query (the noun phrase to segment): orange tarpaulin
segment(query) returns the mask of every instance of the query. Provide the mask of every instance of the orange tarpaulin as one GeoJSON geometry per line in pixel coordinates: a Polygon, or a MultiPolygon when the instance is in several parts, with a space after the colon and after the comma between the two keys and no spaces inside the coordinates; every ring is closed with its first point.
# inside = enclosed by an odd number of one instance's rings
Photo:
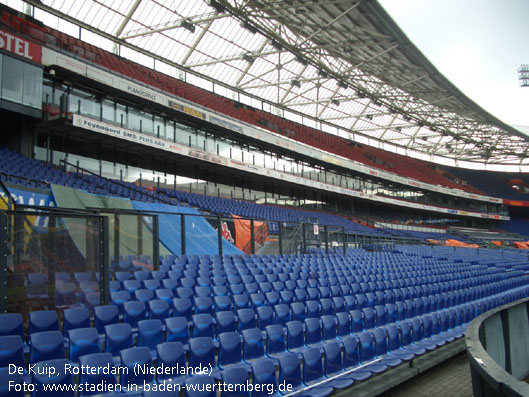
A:
{"type": "Polygon", "coordinates": [[[503,245],[501,241],[491,241],[491,245],[492,244],[496,246],[501,246],[503,245]]]}
{"type": "Polygon", "coordinates": [[[529,241],[525,242],[514,242],[514,244],[517,248],[522,249],[529,249],[529,241]]]}
{"type": "Polygon", "coordinates": [[[477,244],[471,244],[465,243],[454,239],[450,239],[445,241],[447,246],[456,247],[478,248],[479,248],[479,245],[477,244]]]}
{"type": "MultiPolygon", "coordinates": [[[[236,246],[238,248],[247,254],[251,254],[251,220],[241,219],[237,215],[232,215],[235,224],[236,246]]],[[[254,221],[254,235],[256,252],[258,252],[260,248],[268,238],[268,225],[264,222],[254,221]]]]}

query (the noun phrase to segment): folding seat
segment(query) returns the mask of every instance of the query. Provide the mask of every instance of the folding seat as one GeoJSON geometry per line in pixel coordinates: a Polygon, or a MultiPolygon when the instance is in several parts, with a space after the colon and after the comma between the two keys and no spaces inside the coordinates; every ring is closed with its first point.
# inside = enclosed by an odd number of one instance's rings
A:
{"type": "Polygon", "coordinates": [[[191,324],[192,310],[193,306],[191,300],[188,298],[173,298],[173,315],[176,317],[185,317],[191,324]]]}
{"type": "MultiPolygon", "coordinates": [[[[309,386],[308,390],[304,390],[304,395],[324,397],[332,393],[334,389],[326,383],[324,386],[318,386],[325,377],[323,370],[321,351],[319,349],[309,348],[303,352],[303,381],[304,385],[309,386]]],[[[293,360],[285,360],[284,365],[290,365],[296,362],[293,360]]],[[[299,367],[299,359],[297,359],[298,365],[299,367]]],[[[347,383],[351,384],[354,382],[349,382],[347,383]]]]}
{"type": "Polygon", "coordinates": [[[52,331],[59,331],[59,324],[56,310],[41,310],[39,311],[34,311],[29,313],[29,333],[30,335],[35,332],[52,331]]]}
{"type": "Polygon", "coordinates": [[[115,280],[120,282],[123,285],[124,282],[132,278],[132,274],[130,272],[124,271],[119,271],[114,273],[115,280]]]}
{"type": "Polygon", "coordinates": [[[148,348],[155,358],[155,350],[157,344],[163,343],[163,334],[162,321],[158,319],[146,319],[138,322],[138,337],[136,345],[139,346],[144,346],[148,348]]]}
{"type": "Polygon", "coordinates": [[[274,324],[266,327],[266,352],[267,356],[276,359],[285,354],[286,352],[285,336],[283,327],[278,324],[274,324]]]}
{"type": "Polygon", "coordinates": [[[345,307],[344,311],[346,311],[355,310],[357,305],[355,296],[351,295],[347,295],[345,296],[344,297],[345,307]]]}
{"type": "Polygon", "coordinates": [[[266,326],[271,325],[274,323],[273,319],[274,313],[273,309],[269,306],[261,306],[256,309],[257,311],[257,320],[258,328],[264,331],[266,326]]]}
{"type": "Polygon", "coordinates": [[[208,313],[204,313],[202,314],[196,314],[192,316],[193,324],[192,323],[193,329],[193,338],[200,337],[207,337],[214,338],[214,321],[212,316],[208,313]]]}
{"type": "Polygon", "coordinates": [[[190,377],[185,380],[185,397],[216,397],[215,385],[215,381],[213,377],[209,375],[195,375],[197,376],[190,377]]]}
{"type": "Polygon", "coordinates": [[[65,370],[66,365],[69,364],[68,360],[62,359],[51,359],[53,360],[48,360],[37,363],[33,369],[33,371],[31,383],[35,388],[31,395],[34,397],[46,396],[50,394],[63,396],[64,397],[74,397],[73,376],[70,371],[65,370]],[[68,388],[64,388],[60,393],[56,392],[50,392],[44,388],[53,387],[54,384],[56,388],[60,385],[72,385],[68,388]],[[53,370],[55,374],[54,376],[49,376],[47,371],[50,371],[53,370]]]}
{"type": "Polygon", "coordinates": [[[124,290],[126,291],[130,294],[134,294],[135,291],[142,288],[142,285],[140,281],[133,279],[135,280],[127,280],[123,282],[124,290]]]}
{"type": "Polygon", "coordinates": [[[283,281],[276,281],[272,283],[272,285],[273,289],[277,292],[281,292],[281,291],[285,290],[285,285],[283,281]]]}
{"type": "Polygon", "coordinates": [[[139,281],[142,282],[148,279],[151,279],[151,272],[147,271],[135,271],[133,274],[134,278],[139,281]]]}
{"type": "Polygon", "coordinates": [[[324,375],[328,378],[338,377],[338,379],[334,379],[329,382],[325,383],[325,386],[331,387],[337,389],[343,389],[351,386],[354,382],[354,380],[350,378],[340,377],[338,376],[344,371],[342,357],[341,347],[337,341],[330,341],[324,345],[324,375]]]}
{"type": "Polygon", "coordinates": [[[420,346],[413,344],[412,331],[411,324],[409,320],[403,320],[397,324],[400,332],[401,340],[401,345],[404,350],[409,351],[416,355],[421,355],[425,353],[426,349],[420,346]]]}
{"type": "Polygon", "coordinates": [[[304,336],[303,323],[300,321],[291,321],[286,324],[287,332],[286,347],[288,351],[300,354],[304,350],[306,349],[304,336]]]}
{"type": "Polygon", "coordinates": [[[157,271],[152,271],[150,275],[152,278],[161,282],[163,279],[167,278],[167,272],[165,271],[159,270],[157,271]]]}
{"type": "Polygon", "coordinates": [[[115,292],[110,293],[111,304],[115,305],[118,309],[120,315],[123,315],[124,311],[123,304],[124,306],[124,302],[132,300],[130,295],[129,292],[125,291],[117,291],[115,292]]]}
{"type": "Polygon", "coordinates": [[[120,281],[112,280],[110,281],[109,282],[109,291],[112,292],[118,291],[121,290],[121,284],[118,282],[120,281]]]}
{"type": "Polygon", "coordinates": [[[41,361],[57,359],[65,359],[64,342],[62,333],[58,331],[43,331],[30,334],[30,355],[29,359],[30,365],[41,361]]]}
{"type": "Polygon", "coordinates": [[[148,302],[148,319],[156,319],[163,320],[171,315],[171,312],[169,304],[166,300],[160,299],[155,299],[148,302]]]}
{"type": "Polygon", "coordinates": [[[342,296],[342,292],[340,286],[338,285],[334,285],[330,286],[331,297],[335,297],[342,296]]]}
{"type": "Polygon", "coordinates": [[[320,299],[327,298],[331,298],[331,292],[329,287],[324,286],[320,286],[318,289],[319,291],[320,299]]]}
{"type": "Polygon", "coordinates": [[[213,377],[218,373],[218,368],[215,361],[215,348],[214,343],[212,338],[208,337],[194,337],[189,340],[189,366],[192,367],[199,367],[199,366],[213,369],[213,377]]]}
{"type": "Polygon", "coordinates": [[[174,280],[180,280],[182,277],[182,272],[180,271],[175,270],[171,270],[167,272],[167,274],[168,278],[174,280]]]}
{"type": "Polygon", "coordinates": [[[73,329],[90,327],[90,314],[88,309],[84,307],[77,307],[75,308],[63,309],[63,335],[68,338],[68,332],[73,329]]]}
{"type": "MultiPolygon", "coordinates": [[[[181,342],[164,342],[156,346],[157,365],[158,367],[173,368],[185,368],[186,364],[186,360],[184,346],[181,342]]],[[[158,383],[169,380],[173,383],[182,384],[186,376],[175,373],[166,373],[164,370],[157,374],[157,379],[158,383]]]]}
{"type": "MultiPolygon", "coordinates": [[[[176,296],[179,298],[185,298],[189,299],[193,297],[194,296],[194,292],[192,288],[188,287],[178,287],[176,290],[176,296]]],[[[155,287],[154,291],[156,289],[155,287]]]]}
{"type": "Polygon", "coordinates": [[[318,288],[319,286],[318,280],[313,279],[309,279],[308,282],[308,287],[313,288],[318,288]]]}
{"type": "Polygon", "coordinates": [[[237,309],[249,308],[250,305],[249,296],[245,293],[242,294],[232,295],[233,305],[234,303],[234,308],[237,309]]]}
{"type": "Polygon", "coordinates": [[[343,296],[350,295],[352,292],[351,286],[350,286],[346,284],[341,284],[340,286],[341,292],[340,296],[343,296]]]}
{"type": "Polygon", "coordinates": [[[94,325],[100,335],[106,334],[104,328],[106,325],[119,323],[119,311],[116,305],[104,305],[102,306],[98,306],[94,308],[94,325]]]}
{"type": "Polygon", "coordinates": [[[397,321],[401,321],[407,318],[406,313],[406,305],[401,301],[397,301],[395,302],[397,317],[397,321]]]}
{"type": "Polygon", "coordinates": [[[221,311],[216,313],[216,335],[218,339],[219,335],[225,332],[236,332],[236,323],[235,316],[232,311],[221,311]]]}
{"type": "Polygon", "coordinates": [[[303,321],[306,317],[306,307],[304,303],[300,302],[294,302],[290,304],[291,312],[291,318],[292,320],[296,320],[303,321]]]}
{"type": "Polygon", "coordinates": [[[336,319],[335,316],[331,315],[323,315],[322,317],[321,315],[322,333],[322,338],[324,342],[337,339],[336,319]]]}
{"type": "Polygon", "coordinates": [[[216,285],[212,287],[213,296],[215,297],[220,296],[228,296],[229,294],[228,288],[226,286],[222,285],[218,286],[216,285]]]}
{"type": "Polygon", "coordinates": [[[403,297],[401,290],[397,288],[393,290],[394,300],[395,303],[399,301],[403,301],[404,298],[403,297]]]}
{"type": "Polygon", "coordinates": [[[164,322],[166,327],[166,342],[179,342],[183,344],[186,349],[190,338],[189,323],[185,317],[169,317],[171,318],[166,318],[164,322]]]}
{"type": "Polygon", "coordinates": [[[5,397],[23,397],[25,396],[23,384],[26,383],[24,379],[23,375],[17,372],[9,371],[9,367],[0,367],[0,396],[5,397]],[[18,387],[19,385],[18,391],[16,391],[15,387],[18,387]]]}
{"type": "Polygon", "coordinates": [[[136,299],[136,300],[144,302],[146,305],[150,300],[154,299],[154,293],[152,290],[144,289],[139,289],[134,292],[134,295],[136,299]]]}
{"type": "Polygon", "coordinates": [[[351,284],[351,294],[354,295],[361,293],[362,293],[362,288],[361,290],[360,284],[355,281],[351,284]]]}
{"type": "Polygon", "coordinates": [[[223,311],[232,310],[232,304],[231,299],[227,296],[216,296],[215,295],[214,300],[215,311],[223,311]]]}
{"type": "Polygon", "coordinates": [[[317,300],[316,302],[315,300],[310,300],[305,302],[306,312],[306,318],[319,318],[321,314],[320,311],[320,305],[317,300]]]}
{"type": "Polygon", "coordinates": [[[212,292],[209,286],[195,286],[194,289],[194,296],[197,297],[210,297],[212,294],[212,292]]]}
{"type": "Polygon", "coordinates": [[[379,358],[382,360],[378,363],[392,367],[398,366],[402,363],[402,359],[396,355],[389,354],[389,348],[387,342],[388,337],[387,332],[385,328],[376,328],[371,331],[373,336],[375,352],[375,358],[379,358]]]}
{"type": "Polygon", "coordinates": [[[275,365],[273,360],[268,359],[264,359],[257,362],[253,363],[251,367],[252,375],[252,382],[254,386],[254,391],[252,393],[252,397],[269,397],[277,393],[277,383],[275,365]],[[255,386],[259,385],[259,387],[255,387],[255,386]]]}
{"type": "Polygon", "coordinates": [[[237,310],[238,326],[238,332],[240,332],[244,330],[254,328],[255,326],[255,313],[253,309],[245,308],[246,309],[241,309],[237,310]]]}
{"type": "Polygon", "coordinates": [[[160,288],[155,290],[155,293],[156,299],[162,299],[167,301],[167,303],[171,304],[174,297],[173,290],[166,288],[160,288]]]}
{"type": "Polygon", "coordinates": [[[25,367],[24,354],[24,345],[22,340],[19,335],[5,335],[0,337],[0,368],[7,367],[12,363],[18,367],[25,367]]]}
{"type": "Polygon", "coordinates": [[[195,286],[196,282],[194,277],[185,277],[184,275],[184,277],[180,279],[180,283],[181,287],[179,288],[187,288],[191,289],[195,286]]]}
{"type": "Polygon", "coordinates": [[[147,314],[146,310],[145,303],[141,301],[128,301],[123,304],[123,323],[129,323],[132,328],[136,328],[138,322],[147,318],[147,314]]]}
{"type": "Polygon", "coordinates": [[[345,301],[343,297],[341,296],[334,296],[336,297],[332,298],[333,309],[334,313],[343,312],[345,309],[345,301]]]}
{"type": "Polygon", "coordinates": [[[415,314],[416,316],[420,316],[424,313],[423,309],[423,302],[421,298],[414,298],[413,301],[413,305],[415,309],[415,314]]]}
{"type": "Polygon", "coordinates": [[[97,353],[101,353],[101,347],[98,333],[96,329],[88,327],[89,328],[77,328],[69,331],[69,359],[71,363],[78,363],[81,356],[88,354],[97,353]]]}
{"type": "Polygon", "coordinates": [[[385,290],[383,291],[386,303],[394,303],[395,301],[395,295],[393,291],[394,290],[385,290]]]}
{"type": "Polygon", "coordinates": [[[434,350],[437,346],[435,342],[431,341],[427,341],[423,339],[423,325],[420,317],[414,317],[410,321],[412,328],[412,340],[414,345],[424,348],[428,350],[434,350]]]}
{"type": "Polygon", "coordinates": [[[305,343],[307,346],[320,348],[323,346],[322,333],[322,326],[320,318],[308,318],[304,320],[305,330],[305,343]]]}
{"type": "MultiPolygon", "coordinates": [[[[196,280],[195,286],[195,290],[198,294],[197,288],[201,288],[206,287],[209,289],[209,293],[211,294],[211,289],[210,291],[209,287],[211,284],[211,280],[209,276],[210,275],[203,277],[205,276],[197,277],[196,280]]],[[[203,294],[207,293],[206,289],[202,290],[201,290],[203,294]]],[[[203,272],[204,275],[206,273],[202,271],[201,271],[198,272],[203,272]]],[[[202,295],[205,296],[209,296],[207,295],[202,295]]]]}
{"type": "Polygon", "coordinates": [[[362,294],[356,294],[355,297],[356,305],[356,309],[360,310],[366,307],[368,307],[368,303],[367,298],[365,294],[361,293],[362,294]]]}
{"type": "Polygon", "coordinates": [[[338,312],[340,313],[336,313],[337,329],[337,334],[338,338],[342,338],[351,333],[351,318],[347,312],[338,312]]]}
{"type": "Polygon", "coordinates": [[[307,280],[303,279],[298,279],[297,278],[296,283],[299,289],[305,289],[308,287],[308,283],[307,280]]]}
{"type": "Polygon", "coordinates": [[[353,370],[363,364],[360,362],[359,349],[359,338],[355,335],[348,335],[342,339],[344,349],[343,352],[343,366],[346,371],[351,371],[339,379],[352,379],[356,381],[360,381],[368,379],[373,373],[365,367],[358,370],[353,370]]]}
{"type": "MultiPolygon", "coordinates": [[[[386,327],[387,337],[387,349],[389,354],[394,356],[404,361],[408,361],[414,358],[416,354],[410,350],[406,350],[402,348],[399,329],[396,324],[390,324],[386,327]]],[[[417,355],[420,355],[422,352],[418,351],[417,355]]]]}
{"type": "Polygon", "coordinates": [[[439,346],[445,345],[447,341],[439,335],[440,330],[439,327],[439,316],[436,312],[431,314],[427,314],[420,317],[423,326],[422,331],[423,329],[423,339],[427,342],[432,342],[439,346]]]}
{"type": "Polygon", "coordinates": [[[333,315],[334,313],[334,308],[332,299],[328,298],[321,298],[320,301],[321,311],[321,315],[333,315]]]}
{"type": "Polygon", "coordinates": [[[194,313],[197,314],[205,314],[203,313],[212,314],[213,312],[213,299],[210,297],[196,297],[196,295],[193,299],[194,303],[194,313]]]}
{"type": "Polygon", "coordinates": [[[246,329],[242,331],[243,341],[243,357],[245,362],[251,363],[254,361],[259,360],[259,364],[266,360],[262,360],[264,356],[264,344],[263,337],[261,331],[257,328],[252,328],[250,329],[246,329]]]}
{"type": "Polygon", "coordinates": [[[266,301],[268,306],[273,306],[280,303],[280,297],[279,293],[275,291],[270,291],[272,292],[267,292],[265,295],[266,301]]]}
{"type": "Polygon", "coordinates": [[[352,332],[356,333],[364,330],[363,312],[359,310],[353,310],[349,312],[351,318],[352,332]]]}
{"type": "Polygon", "coordinates": [[[120,351],[120,350],[128,348],[133,347],[133,337],[131,325],[127,323],[122,324],[111,324],[105,326],[105,352],[111,353],[114,356],[118,356],[120,351]]]}
{"type": "Polygon", "coordinates": [[[376,314],[375,310],[371,307],[367,307],[367,308],[362,309],[363,319],[363,328],[366,330],[370,329],[375,327],[376,321],[376,314]]]}
{"type": "Polygon", "coordinates": [[[291,291],[295,290],[297,287],[297,285],[295,281],[291,280],[287,280],[283,283],[285,283],[285,289],[291,291]]]}
{"type": "Polygon", "coordinates": [[[319,289],[315,288],[308,288],[306,289],[307,295],[307,299],[310,300],[319,300],[320,298],[320,293],[319,289]]]}
{"type": "Polygon", "coordinates": [[[212,280],[214,286],[226,286],[227,282],[227,279],[223,276],[213,276],[212,280]]]}
{"type": "MultiPolygon", "coordinates": [[[[135,367],[140,366],[140,368],[148,368],[152,366],[152,357],[148,347],[142,346],[138,347],[134,347],[121,350],[120,354],[121,366],[123,370],[120,375],[120,385],[126,390],[127,386],[133,384],[139,386],[140,391],[144,384],[154,383],[154,376],[152,372],[148,370],[142,371],[137,371],[135,367]]],[[[130,392],[136,392],[134,387],[130,392]]]]}
{"type": "Polygon", "coordinates": [[[374,338],[372,332],[363,332],[358,334],[359,345],[359,349],[360,361],[364,364],[368,365],[364,368],[370,372],[379,373],[384,372],[388,368],[387,364],[382,364],[381,362],[369,363],[376,359],[374,347],[374,338]]]}
{"type": "Polygon", "coordinates": [[[281,303],[290,304],[293,302],[294,302],[294,295],[293,291],[288,290],[284,290],[280,292],[280,297],[281,303]]]}
{"type": "Polygon", "coordinates": [[[307,300],[307,293],[306,289],[300,289],[298,288],[294,290],[295,298],[296,301],[303,302],[307,300]]]}
{"type": "Polygon", "coordinates": [[[386,316],[386,323],[388,324],[395,323],[397,320],[397,309],[394,303],[388,303],[383,307],[385,308],[386,316]]]}
{"type": "Polygon", "coordinates": [[[251,303],[254,308],[257,308],[265,305],[265,298],[264,294],[260,293],[251,293],[250,296],[251,303]]]}
{"type": "Polygon", "coordinates": [[[286,323],[290,321],[291,320],[290,313],[290,307],[286,304],[279,304],[274,306],[274,323],[282,325],[282,326],[286,326],[286,323]]]}

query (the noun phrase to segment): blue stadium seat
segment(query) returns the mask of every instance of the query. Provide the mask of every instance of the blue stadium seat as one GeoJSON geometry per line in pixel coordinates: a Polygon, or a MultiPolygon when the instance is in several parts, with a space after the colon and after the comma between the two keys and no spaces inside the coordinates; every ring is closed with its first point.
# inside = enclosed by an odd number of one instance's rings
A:
{"type": "Polygon", "coordinates": [[[89,328],[77,328],[69,331],[69,359],[71,363],[76,364],[79,362],[79,358],[83,355],[102,352],[98,333],[96,329],[88,327],[89,328]]]}
{"type": "Polygon", "coordinates": [[[160,382],[166,380],[170,380],[175,383],[182,384],[187,376],[177,372],[175,368],[186,368],[186,360],[184,346],[181,342],[167,342],[156,345],[157,367],[174,368],[174,370],[168,372],[162,371],[157,374],[157,381],[160,382]]]}
{"type": "Polygon", "coordinates": [[[13,364],[19,367],[25,367],[24,354],[24,345],[22,340],[19,335],[6,335],[4,336],[0,336],[0,368],[9,366],[9,364],[13,364]]]}
{"type": "Polygon", "coordinates": [[[104,305],[102,306],[98,306],[94,308],[94,325],[100,335],[106,334],[104,328],[106,325],[119,323],[119,311],[116,305],[104,305]]]}
{"type": "Polygon", "coordinates": [[[65,359],[64,340],[62,333],[58,331],[43,331],[41,332],[35,332],[30,335],[30,353],[29,362],[32,364],[42,361],[58,359],[65,359]]]}
{"type": "Polygon", "coordinates": [[[34,385],[35,389],[31,394],[32,397],[38,397],[51,395],[61,397],[74,397],[75,394],[73,386],[74,384],[72,372],[65,370],[66,364],[69,364],[69,361],[65,359],[54,359],[38,362],[33,368],[32,379],[31,383],[34,385]],[[49,391],[44,389],[46,384],[47,387],[53,387],[53,385],[70,385],[70,387],[65,387],[60,391],[49,391]],[[53,369],[55,375],[49,376],[50,372],[53,369]]]}
{"type": "Polygon", "coordinates": [[[170,317],[171,314],[170,305],[166,300],[160,299],[153,299],[148,302],[148,318],[153,319],[158,319],[163,321],[166,318],[170,317]]]}
{"type": "Polygon", "coordinates": [[[68,337],[68,332],[73,329],[90,327],[90,314],[88,309],[84,307],[76,307],[76,308],[63,309],[63,335],[68,337]]]}
{"type": "Polygon", "coordinates": [[[329,341],[324,346],[324,372],[326,377],[332,379],[332,380],[324,385],[338,389],[343,389],[351,386],[354,382],[353,378],[339,377],[344,374],[344,372],[341,348],[337,341],[329,341]]]}
{"type": "Polygon", "coordinates": [[[242,352],[241,339],[239,333],[235,332],[225,332],[219,335],[219,344],[218,363],[218,367],[222,370],[227,368],[236,366],[240,366],[244,367],[244,370],[247,371],[249,366],[242,361],[242,352]]]}
{"type": "Polygon", "coordinates": [[[227,385],[231,385],[224,389],[221,394],[221,397],[249,397],[249,392],[246,386],[250,381],[247,369],[240,367],[232,367],[225,369],[222,373],[222,381],[227,385]]]}
{"type": "Polygon", "coordinates": [[[51,331],[59,331],[59,325],[57,313],[55,310],[40,310],[40,311],[29,312],[29,333],[30,335],[36,332],[51,331]]]}
{"type": "MultiPolygon", "coordinates": [[[[332,393],[334,389],[326,384],[319,386],[316,385],[320,383],[326,378],[323,372],[322,358],[322,354],[320,350],[316,348],[309,348],[303,352],[303,380],[304,386],[311,387],[302,391],[304,395],[316,397],[323,397],[332,393]]],[[[280,362],[283,366],[296,364],[294,358],[290,353],[292,359],[287,359],[280,362]]],[[[298,364],[299,366],[299,359],[296,357],[298,364]]],[[[291,367],[295,367],[295,365],[291,367]]]]}
{"type": "Polygon", "coordinates": [[[146,310],[145,303],[141,301],[127,301],[123,303],[123,322],[129,323],[132,328],[136,328],[139,321],[143,320],[147,318],[147,314],[146,310]]]}
{"type": "Polygon", "coordinates": [[[176,317],[185,317],[191,325],[192,319],[192,314],[193,304],[189,298],[173,298],[173,315],[176,317]]]}
{"type": "Polygon", "coordinates": [[[253,309],[245,308],[246,309],[241,309],[237,310],[238,326],[238,332],[242,332],[243,330],[250,329],[255,327],[255,313],[253,309]]]}
{"type": "Polygon", "coordinates": [[[171,317],[165,319],[166,333],[166,342],[180,342],[187,349],[188,344],[190,337],[189,323],[185,317],[171,317]]]}
{"type": "Polygon", "coordinates": [[[140,346],[142,347],[132,347],[121,350],[120,355],[121,368],[126,369],[120,375],[120,385],[124,388],[125,392],[129,391],[134,392],[138,391],[135,386],[128,389],[129,385],[134,385],[138,386],[140,390],[142,389],[144,384],[150,384],[154,382],[154,374],[148,370],[148,368],[152,366],[152,358],[148,347],[140,346]],[[137,366],[147,369],[142,371],[135,370],[137,366]]]}
{"type": "Polygon", "coordinates": [[[148,348],[151,352],[155,358],[156,345],[163,343],[163,334],[162,321],[158,319],[146,319],[138,322],[138,334],[136,346],[144,346],[148,348]]]}
{"type": "Polygon", "coordinates": [[[133,347],[133,337],[131,325],[127,323],[121,324],[111,324],[105,326],[105,352],[110,353],[115,357],[119,356],[119,353],[121,350],[133,347]]]}
{"type": "Polygon", "coordinates": [[[261,331],[257,328],[250,328],[242,331],[243,341],[243,357],[245,362],[251,363],[257,360],[261,360],[264,356],[264,344],[263,337],[261,331]]]}

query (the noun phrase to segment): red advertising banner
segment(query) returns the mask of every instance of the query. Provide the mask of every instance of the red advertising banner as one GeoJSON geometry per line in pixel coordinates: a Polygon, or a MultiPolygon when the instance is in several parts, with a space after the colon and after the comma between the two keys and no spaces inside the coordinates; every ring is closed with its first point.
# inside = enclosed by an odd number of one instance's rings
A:
{"type": "Polygon", "coordinates": [[[41,46],[0,29],[0,49],[5,50],[12,53],[17,55],[28,59],[41,64],[42,54],[42,48],[41,46]]]}

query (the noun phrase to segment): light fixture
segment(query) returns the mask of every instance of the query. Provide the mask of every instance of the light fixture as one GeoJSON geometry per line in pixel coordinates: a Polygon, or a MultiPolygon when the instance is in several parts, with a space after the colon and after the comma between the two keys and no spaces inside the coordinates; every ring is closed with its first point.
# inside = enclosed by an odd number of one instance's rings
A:
{"type": "Polygon", "coordinates": [[[284,48],[283,47],[282,44],[274,40],[271,40],[271,45],[276,49],[280,51],[284,48]]]}
{"type": "Polygon", "coordinates": [[[301,84],[299,80],[297,80],[293,79],[292,81],[291,79],[291,85],[296,87],[299,88],[301,87],[301,84]]]}
{"type": "Polygon", "coordinates": [[[341,88],[347,89],[348,87],[348,85],[344,82],[339,80],[338,82],[337,80],[337,85],[341,88]]]}
{"type": "Polygon", "coordinates": [[[191,23],[185,20],[181,22],[181,26],[192,33],[196,32],[195,31],[195,26],[191,23]]]}
{"type": "Polygon", "coordinates": [[[338,106],[340,105],[340,101],[336,99],[332,99],[331,102],[333,105],[338,106]]]}

